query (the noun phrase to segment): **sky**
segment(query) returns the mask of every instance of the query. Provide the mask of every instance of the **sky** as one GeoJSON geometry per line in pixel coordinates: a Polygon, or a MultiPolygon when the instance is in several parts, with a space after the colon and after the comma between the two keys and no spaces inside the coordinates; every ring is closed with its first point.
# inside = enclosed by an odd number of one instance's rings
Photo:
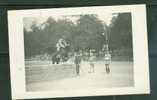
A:
{"type": "MultiPolygon", "coordinates": [[[[42,16],[28,18],[24,18],[24,27],[25,27],[27,31],[31,31],[31,28],[30,27],[34,21],[38,23],[36,24],[39,25],[39,26],[47,20],[49,16],[45,16],[41,15],[42,16]]],[[[96,15],[98,16],[99,20],[100,20],[105,23],[107,23],[105,24],[109,26],[113,17],[117,15],[110,13],[97,13],[96,15]]],[[[51,16],[53,18],[56,20],[62,19],[66,19],[65,18],[69,20],[70,20],[75,23],[79,18],[78,16],[68,16],[54,15],[56,16],[51,16]]]]}

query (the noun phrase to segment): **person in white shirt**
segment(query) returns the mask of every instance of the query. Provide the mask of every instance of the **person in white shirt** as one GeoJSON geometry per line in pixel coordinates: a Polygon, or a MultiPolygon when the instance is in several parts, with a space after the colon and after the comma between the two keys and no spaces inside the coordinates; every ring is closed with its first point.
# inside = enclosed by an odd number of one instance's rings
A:
{"type": "Polygon", "coordinates": [[[104,57],[105,61],[105,65],[106,73],[109,74],[110,72],[110,66],[109,68],[111,61],[111,55],[108,50],[105,54],[105,59],[104,57]]]}
{"type": "Polygon", "coordinates": [[[89,68],[89,73],[94,73],[95,71],[95,67],[94,62],[95,56],[93,52],[91,51],[90,51],[89,64],[90,65],[89,68]]]}

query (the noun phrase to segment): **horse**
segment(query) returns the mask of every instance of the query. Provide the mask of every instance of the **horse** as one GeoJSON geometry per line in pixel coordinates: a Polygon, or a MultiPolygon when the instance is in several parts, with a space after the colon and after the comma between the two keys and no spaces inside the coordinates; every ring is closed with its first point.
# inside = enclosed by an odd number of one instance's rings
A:
{"type": "Polygon", "coordinates": [[[52,58],[52,64],[56,64],[54,63],[58,64],[59,64],[59,63],[61,59],[61,55],[57,53],[53,55],[52,58]]]}

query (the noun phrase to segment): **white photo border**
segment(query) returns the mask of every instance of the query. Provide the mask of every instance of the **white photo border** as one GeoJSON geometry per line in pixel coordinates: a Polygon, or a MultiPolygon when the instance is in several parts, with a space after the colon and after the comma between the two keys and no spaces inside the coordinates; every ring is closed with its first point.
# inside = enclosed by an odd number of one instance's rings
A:
{"type": "Polygon", "coordinates": [[[108,6],[99,6],[85,7],[63,8],[42,9],[22,10],[9,10],[8,13],[8,18],[9,40],[9,47],[10,61],[11,85],[12,95],[12,99],[20,99],[41,98],[47,98],[66,97],[95,96],[110,95],[143,94],[149,94],[150,92],[149,70],[148,53],[147,27],[146,18],[146,5],[144,4],[140,4],[136,5],[130,5],[108,6]],[[38,92],[27,92],[25,87],[25,66],[24,49],[23,18],[26,17],[36,17],[40,16],[41,12],[44,16],[57,15],[69,15],[76,14],[74,15],[81,14],[92,14],[96,12],[120,13],[129,12],[130,12],[132,16],[132,24],[133,46],[133,54],[134,83],[134,87],[116,88],[107,88],[87,90],[60,91],[38,92]]]}

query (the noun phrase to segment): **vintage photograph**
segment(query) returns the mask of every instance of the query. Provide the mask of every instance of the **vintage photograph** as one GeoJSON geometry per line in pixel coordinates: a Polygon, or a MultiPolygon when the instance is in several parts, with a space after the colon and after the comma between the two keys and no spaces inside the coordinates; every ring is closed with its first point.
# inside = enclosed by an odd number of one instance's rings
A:
{"type": "Polygon", "coordinates": [[[133,68],[133,57],[132,34],[132,28],[131,13],[109,13],[103,12],[101,13],[94,14],[59,16],[50,16],[46,17],[42,16],[34,17],[27,17],[23,18],[24,28],[24,40],[25,62],[26,86],[26,91],[43,91],[54,90],[71,89],[98,88],[103,88],[126,87],[134,87],[133,68]]]}
{"type": "Polygon", "coordinates": [[[95,96],[120,95],[141,94],[150,94],[149,73],[149,67],[147,35],[146,8],[144,4],[138,5],[130,5],[108,6],[75,7],[71,8],[59,8],[39,9],[17,10],[8,10],[8,21],[10,65],[11,87],[13,99],[22,99],[45,98],[70,97],[95,96]]]}

